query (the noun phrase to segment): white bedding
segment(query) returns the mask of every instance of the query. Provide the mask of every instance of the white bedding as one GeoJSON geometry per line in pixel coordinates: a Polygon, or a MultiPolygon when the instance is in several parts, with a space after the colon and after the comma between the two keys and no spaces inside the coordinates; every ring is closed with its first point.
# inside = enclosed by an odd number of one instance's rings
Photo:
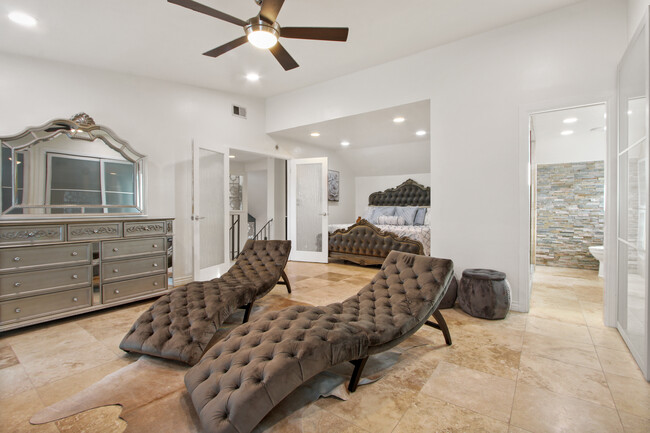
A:
{"type": "MultiPolygon", "coordinates": [[[[394,233],[394,234],[416,240],[423,244],[424,252],[426,255],[430,255],[430,227],[426,225],[409,226],[405,225],[376,225],[380,230],[394,233]]],[[[330,224],[327,229],[330,233],[336,230],[350,227],[353,224],[330,224]]]]}

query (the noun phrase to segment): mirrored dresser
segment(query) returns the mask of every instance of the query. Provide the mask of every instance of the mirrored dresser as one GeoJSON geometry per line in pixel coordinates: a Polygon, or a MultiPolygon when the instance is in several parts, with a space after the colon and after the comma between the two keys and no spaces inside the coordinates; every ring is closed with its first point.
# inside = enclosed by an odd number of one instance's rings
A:
{"type": "Polygon", "coordinates": [[[143,299],[158,296],[173,286],[172,261],[173,221],[169,219],[94,219],[57,221],[0,222],[0,331],[6,330],[143,299]]]}
{"type": "Polygon", "coordinates": [[[150,218],[145,215],[145,157],[105,126],[98,125],[85,112],[68,119],[56,119],[37,127],[31,127],[18,134],[0,138],[1,213],[0,218],[0,332],[11,329],[157,296],[172,287],[172,260],[173,220],[169,218],[150,218]]]}

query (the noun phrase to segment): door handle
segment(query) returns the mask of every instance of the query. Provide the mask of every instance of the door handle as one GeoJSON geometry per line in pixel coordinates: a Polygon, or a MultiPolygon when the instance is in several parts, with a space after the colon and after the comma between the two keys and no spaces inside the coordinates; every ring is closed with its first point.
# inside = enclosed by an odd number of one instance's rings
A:
{"type": "Polygon", "coordinates": [[[205,217],[201,217],[197,215],[192,215],[191,218],[191,220],[197,221],[200,220],[205,219],[205,217]]]}
{"type": "Polygon", "coordinates": [[[322,212],[324,213],[320,213],[321,216],[327,216],[327,212],[322,212]]]}

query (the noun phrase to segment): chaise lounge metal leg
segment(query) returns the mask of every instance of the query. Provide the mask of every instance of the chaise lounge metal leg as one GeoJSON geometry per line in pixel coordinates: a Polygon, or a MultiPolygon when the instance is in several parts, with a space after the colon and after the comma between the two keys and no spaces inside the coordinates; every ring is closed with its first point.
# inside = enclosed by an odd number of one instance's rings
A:
{"type": "Polygon", "coordinates": [[[278,284],[284,284],[286,287],[289,294],[291,294],[291,288],[289,280],[284,270],[284,268],[281,272],[282,281],[279,281],[278,284]]]}
{"type": "Polygon", "coordinates": [[[245,311],[243,321],[243,323],[245,323],[249,320],[253,305],[254,302],[253,301],[251,302],[245,306],[245,311]]]}
{"type": "Polygon", "coordinates": [[[444,318],[438,308],[432,315],[435,319],[437,323],[429,321],[424,322],[426,325],[430,326],[442,331],[447,345],[452,345],[452,341],[450,333],[448,327],[444,318]]]}
{"type": "Polygon", "coordinates": [[[368,359],[368,357],[364,357],[366,358],[350,361],[355,367],[351,376],[348,388],[349,392],[355,392],[357,388],[363,370],[368,359]]]}

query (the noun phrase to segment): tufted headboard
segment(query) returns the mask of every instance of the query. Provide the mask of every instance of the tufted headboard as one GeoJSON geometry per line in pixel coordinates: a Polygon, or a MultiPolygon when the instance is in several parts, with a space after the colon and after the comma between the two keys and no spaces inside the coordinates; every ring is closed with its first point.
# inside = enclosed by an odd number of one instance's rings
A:
{"type": "Polygon", "coordinates": [[[374,192],[369,197],[369,206],[430,206],[430,187],[426,187],[411,179],[409,179],[397,187],[388,189],[382,192],[374,192]]]}

